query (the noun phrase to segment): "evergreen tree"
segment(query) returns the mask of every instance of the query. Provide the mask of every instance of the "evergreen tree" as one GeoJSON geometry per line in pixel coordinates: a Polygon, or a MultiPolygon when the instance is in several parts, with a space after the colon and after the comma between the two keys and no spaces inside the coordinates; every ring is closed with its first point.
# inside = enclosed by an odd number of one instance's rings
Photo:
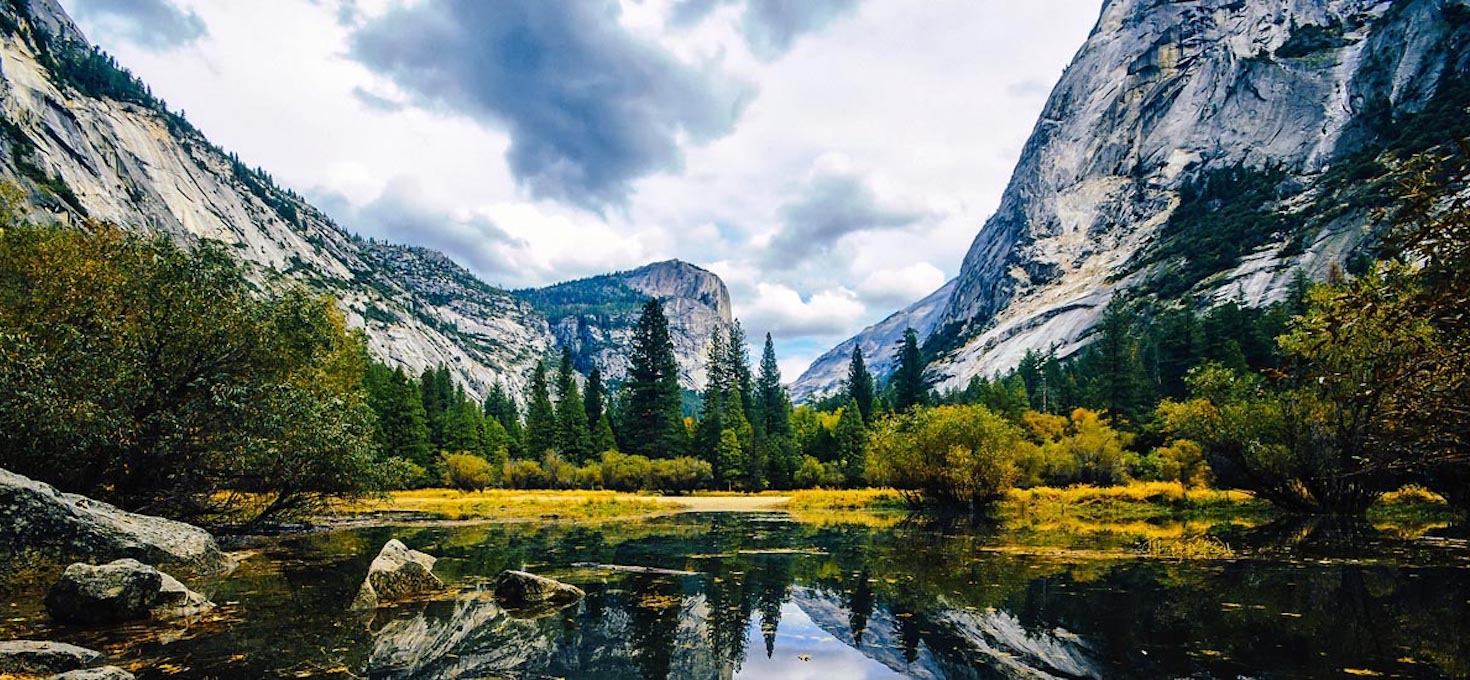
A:
{"type": "Polygon", "coordinates": [[[564,459],[578,465],[585,463],[592,455],[589,431],[587,423],[587,415],[577,383],[570,350],[564,346],[557,376],[557,402],[555,408],[557,424],[557,449],[564,459]]]}
{"type": "Polygon", "coordinates": [[[1121,298],[1115,297],[1108,305],[1099,324],[1099,338],[1090,349],[1087,375],[1091,378],[1092,401],[1097,406],[1108,410],[1117,416],[1134,419],[1146,405],[1148,390],[1147,380],[1129,310],[1121,298]]]}
{"type": "Polygon", "coordinates": [[[509,452],[515,455],[522,453],[524,448],[523,435],[518,405],[502,383],[498,379],[487,395],[484,407],[485,414],[497,421],[506,434],[506,446],[509,452]]]}
{"type": "Polygon", "coordinates": [[[468,399],[462,388],[457,388],[451,395],[444,414],[443,438],[442,445],[443,450],[450,453],[465,452],[484,457],[485,449],[481,436],[483,427],[481,409],[468,399]]]}
{"type": "Polygon", "coordinates": [[[443,435],[446,404],[438,388],[437,371],[433,368],[426,368],[421,375],[419,386],[422,405],[425,412],[431,448],[435,451],[443,450],[443,435]]]}
{"type": "Polygon", "coordinates": [[[555,411],[550,398],[546,365],[544,361],[538,361],[532,377],[527,398],[527,409],[525,435],[525,456],[534,460],[539,459],[548,450],[554,450],[557,446],[557,421],[555,411]]]}
{"type": "Polygon", "coordinates": [[[866,449],[867,429],[861,417],[860,412],[855,400],[851,400],[843,409],[833,434],[836,461],[850,487],[863,484],[866,462],[866,449]]]}
{"type": "Polygon", "coordinates": [[[645,305],[635,327],[623,413],[624,421],[620,433],[624,438],[624,448],[627,452],[654,457],[676,457],[684,454],[687,442],[682,413],[682,396],[679,381],[679,370],[662,305],[658,299],[651,299],[645,305]]]}
{"type": "Polygon", "coordinates": [[[606,401],[605,387],[600,369],[594,366],[588,376],[586,383],[585,392],[583,397],[587,428],[589,432],[595,431],[599,422],[602,418],[606,409],[605,399],[606,401]]]}
{"type": "Polygon", "coordinates": [[[769,485],[778,488],[789,488],[799,463],[799,452],[792,436],[791,414],[792,408],[789,397],[781,381],[781,375],[771,335],[767,332],[755,389],[755,397],[759,402],[759,407],[753,410],[760,416],[760,427],[764,435],[764,451],[767,464],[767,481],[769,485]]]}
{"type": "Polygon", "coordinates": [[[391,369],[377,362],[371,362],[364,381],[370,405],[377,416],[377,441],[381,458],[401,458],[427,469],[431,464],[432,452],[423,404],[417,384],[406,375],[401,368],[391,369]]]}
{"type": "Polygon", "coordinates": [[[737,318],[729,329],[727,341],[725,345],[727,353],[726,366],[729,373],[730,388],[738,392],[745,407],[745,417],[750,421],[755,422],[753,414],[758,405],[752,394],[752,375],[746,337],[741,322],[737,318]]]}
{"type": "Polygon", "coordinates": [[[847,381],[847,394],[849,401],[855,403],[857,411],[864,423],[870,422],[873,412],[875,391],[873,378],[865,366],[861,346],[855,346],[852,354],[847,381]]]}
{"type": "Polygon", "coordinates": [[[608,451],[616,450],[618,447],[614,432],[611,425],[611,419],[605,411],[599,418],[591,434],[591,439],[594,452],[599,455],[608,451]]]}
{"type": "Polygon", "coordinates": [[[916,331],[910,327],[904,331],[902,342],[896,354],[898,366],[893,378],[894,394],[894,409],[901,412],[917,406],[925,405],[928,400],[928,389],[923,376],[924,367],[916,331]]]}

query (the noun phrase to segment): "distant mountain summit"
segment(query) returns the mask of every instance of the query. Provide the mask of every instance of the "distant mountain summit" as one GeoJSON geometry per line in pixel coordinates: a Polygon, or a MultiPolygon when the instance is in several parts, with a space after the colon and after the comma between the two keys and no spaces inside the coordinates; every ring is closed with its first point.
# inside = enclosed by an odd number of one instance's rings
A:
{"type": "Polygon", "coordinates": [[[665,262],[622,273],[563,285],[568,292],[598,278],[609,281],[606,299],[583,287],[580,300],[590,313],[568,313],[569,307],[543,304],[545,296],[515,294],[489,285],[438,251],[360,239],[297,194],[276,185],[268,174],[211,143],[181,115],[171,112],[145,85],[91,45],[54,0],[13,0],[0,4],[0,177],[26,188],[40,218],[73,221],[89,218],[168,236],[185,243],[204,238],[226,242],[254,281],[267,288],[300,283],[338,298],[353,325],[364,329],[374,355],[414,373],[442,364],[477,396],[499,380],[519,394],[537,360],[553,357],[560,344],[571,345],[585,369],[596,361],[611,375],[622,375],[630,319],[627,307],[653,296],[665,298],[680,363],[690,388],[703,378],[698,366],[711,332],[730,319],[728,292],[715,274],[681,262],[665,262]]]}
{"type": "Polygon", "coordinates": [[[672,259],[631,270],[566,282],[539,289],[518,290],[516,294],[546,316],[558,345],[570,348],[580,371],[589,371],[593,365],[599,366],[608,380],[622,380],[627,376],[632,333],[643,304],[650,298],[662,299],[681,372],[681,382],[687,389],[698,389],[705,381],[705,353],[713,333],[727,329],[732,322],[731,302],[725,284],[716,274],[686,262],[672,259]]]}
{"type": "MultiPolygon", "coordinates": [[[[1470,2],[1463,0],[1283,0],[1273,2],[1108,0],[1093,31],[1053,90],[994,215],[980,229],[953,284],[936,322],[925,333],[932,382],[940,388],[962,388],[970,378],[1012,368],[1028,349],[1069,354],[1086,345],[1106,303],[1121,292],[1191,305],[1208,305],[1229,300],[1255,306],[1281,299],[1298,271],[1320,279],[1330,267],[1368,252],[1380,230],[1375,210],[1392,200],[1390,169],[1421,152],[1470,136],[1470,2]]],[[[826,356],[795,383],[814,394],[831,385],[826,356]]]]}

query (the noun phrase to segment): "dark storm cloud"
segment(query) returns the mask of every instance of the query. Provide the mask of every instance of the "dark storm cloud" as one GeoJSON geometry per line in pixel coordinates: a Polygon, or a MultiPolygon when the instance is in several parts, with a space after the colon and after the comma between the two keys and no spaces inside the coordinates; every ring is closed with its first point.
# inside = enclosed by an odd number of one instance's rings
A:
{"type": "Polygon", "coordinates": [[[77,0],[70,6],[75,18],[91,30],[116,37],[154,51],[165,51],[187,45],[207,35],[207,27],[201,18],[191,10],[186,12],[173,4],[170,0],[77,0]]]}
{"type": "MultiPolygon", "coordinates": [[[[753,54],[762,59],[769,61],[784,55],[801,35],[822,29],[832,21],[853,11],[859,0],[744,0],[741,23],[742,33],[753,54]]],[[[740,4],[742,0],[679,0],[672,9],[670,23],[678,28],[696,25],[719,6],[740,4]]]]}
{"type": "Polygon", "coordinates": [[[537,196],[556,199],[595,209],[625,201],[632,180],[657,172],[675,170],[682,164],[681,141],[703,142],[729,133],[753,90],[748,86],[681,62],[667,52],[628,33],[618,23],[617,3],[580,0],[438,0],[396,9],[365,24],[351,38],[351,54],[355,59],[390,79],[422,105],[450,110],[507,128],[512,140],[507,159],[515,176],[537,196]]]}
{"type": "Polygon", "coordinates": [[[778,268],[789,268],[828,251],[844,236],[865,231],[902,228],[918,222],[928,215],[923,211],[882,204],[864,179],[858,175],[842,173],[821,173],[810,179],[795,198],[781,207],[782,227],[770,243],[764,256],[767,265],[778,268]]]}

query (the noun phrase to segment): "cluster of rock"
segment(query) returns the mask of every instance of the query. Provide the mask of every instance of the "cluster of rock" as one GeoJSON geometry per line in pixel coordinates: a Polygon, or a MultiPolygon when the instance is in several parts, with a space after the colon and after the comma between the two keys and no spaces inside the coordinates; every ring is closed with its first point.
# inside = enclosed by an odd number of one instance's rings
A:
{"type": "Polygon", "coordinates": [[[0,676],[8,677],[13,675],[44,676],[52,680],[131,680],[134,676],[122,668],[102,664],[105,658],[102,653],[66,643],[26,640],[0,641],[0,676]]]}
{"type": "Polygon", "coordinates": [[[127,558],[100,565],[74,563],[65,570],[46,598],[46,609],[53,619],[65,623],[92,624],[145,619],[164,619],[195,615],[213,608],[214,604],[173,577],[137,560],[127,558]]]}
{"type": "MultiPolygon", "coordinates": [[[[350,607],[354,610],[371,610],[390,603],[407,600],[445,590],[445,584],[431,572],[437,558],[425,553],[411,549],[396,538],[385,544],[369,567],[368,573],[350,607]]],[[[528,617],[537,616],[578,602],[585,595],[579,588],[548,578],[517,570],[505,570],[498,575],[493,584],[494,597],[503,609],[528,617]]]]}

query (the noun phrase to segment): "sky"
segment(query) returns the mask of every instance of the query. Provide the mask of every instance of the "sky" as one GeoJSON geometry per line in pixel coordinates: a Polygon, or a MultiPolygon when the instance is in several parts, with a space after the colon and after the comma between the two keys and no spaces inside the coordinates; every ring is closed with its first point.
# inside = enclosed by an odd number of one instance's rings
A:
{"type": "Polygon", "coordinates": [[[933,291],[958,273],[965,251],[998,201],[1048,94],[1096,21],[1100,0],[427,0],[60,0],[82,30],[214,141],[304,195],[348,230],[367,236],[440,249],[490,283],[510,288],[540,286],[678,257],[718,273],[730,289],[734,311],[754,343],[772,332],[787,381],[828,348],[933,291]]]}

